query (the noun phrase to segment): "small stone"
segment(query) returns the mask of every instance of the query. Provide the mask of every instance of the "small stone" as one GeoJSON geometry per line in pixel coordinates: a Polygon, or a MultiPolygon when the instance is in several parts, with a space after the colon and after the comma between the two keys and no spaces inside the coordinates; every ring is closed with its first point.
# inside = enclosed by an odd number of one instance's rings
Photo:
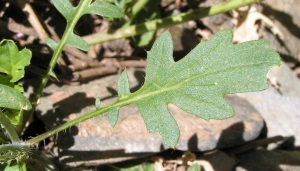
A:
{"type": "Polygon", "coordinates": [[[270,72],[268,74],[268,78],[272,86],[269,87],[270,90],[274,90],[272,91],[278,93],[283,96],[296,97],[300,97],[300,81],[299,79],[294,72],[290,69],[286,63],[282,62],[280,66],[281,67],[276,67],[272,68],[270,72]]]}
{"type": "Polygon", "coordinates": [[[293,136],[295,140],[294,145],[299,147],[300,143],[300,133],[299,128],[300,122],[299,118],[300,118],[299,108],[300,104],[300,97],[293,97],[283,96],[278,93],[273,92],[269,90],[265,90],[267,91],[238,94],[239,97],[246,99],[250,103],[257,109],[264,119],[266,123],[267,131],[267,137],[271,137],[279,135],[288,137],[289,136],[293,136]]]}

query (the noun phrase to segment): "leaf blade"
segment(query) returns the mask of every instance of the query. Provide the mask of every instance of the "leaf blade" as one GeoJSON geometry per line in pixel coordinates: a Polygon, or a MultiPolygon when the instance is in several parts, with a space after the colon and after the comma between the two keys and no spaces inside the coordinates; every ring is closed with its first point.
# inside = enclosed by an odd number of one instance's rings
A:
{"type": "Polygon", "coordinates": [[[119,108],[115,107],[114,107],[110,109],[108,113],[108,119],[111,126],[114,127],[116,124],[118,119],[119,113],[119,108]]]}
{"type": "Polygon", "coordinates": [[[19,109],[29,110],[32,108],[31,104],[27,98],[19,92],[16,90],[8,86],[0,84],[0,96],[1,94],[0,103],[0,107],[3,107],[12,109],[16,109],[21,110],[19,109]]]}
{"type": "Polygon", "coordinates": [[[142,88],[135,92],[130,94],[125,98],[119,99],[124,107],[125,102],[128,98],[128,104],[135,104],[143,116],[148,132],[158,132],[163,138],[164,144],[174,148],[179,138],[179,130],[175,121],[167,108],[167,104],[173,104],[189,113],[207,120],[212,119],[225,119],[233,116],[234,112],[232,108],[224,99],[225,94],[265,90],[268,86],[266,75],[270,68],[280,65],[280,57],[276,52],[269,48],[269,43],[263,40],[253,41],[242,43],[236,45],[232,44],[232,32],[229,30],[222,30],[209,40],[201,43],[195,47],[192,51],[179,61],[175,62],[172,55],[173,49],[172,41],[170,33],[166,32],[161,35],[155,42],[151,50],[147,52],[147,64],[145,82],[142,88]]]}
{"type": "Polygon", "coordinates": [[[76,35],[72,32],[72,34],[71,32],[66,42],[66,44],[68,44],[72,46],[77,48],[86,52],[89,51],[89,46],[85,40],[80,37],[76,35]]]}
{"type": "Polygon", "coordinates": [[[75,12],[76,8],[71,4],[69,0],[52,0],[52,2],[55,7],[64,17],[67,21],[68,23],[71,20],[75,12]]]}
{"type": "Polygon", "coordinates": [[[121,9],[118,7],[104,1],[96,0],[96,1],[92,3],[89,7],[85,9],[83,13],[86,14],[96,14],[103,17],[120,18],[124,17],[123,16],[123,13],[121,9]]]}
{"type": "Polygon", "coordinates": [[[118,94],[119,98],[121,98],[130,94],[129,84],[128,77],[126,70],[124,70],[121,74],[119,79],[118,82],[118,94]]]}
{"type": "Polygon", "coordinates": [[[17,47],[13,41],[9,40],[2,40],[0,43],[0,61],[1,65],[0,68],[0,73],[3,73],[7,75],[3,76],[0,77],[3,77],[1,83],[7,85],[13,85],[10,83],[13,83],[24,77],[25,70],[24,72],[25,65],[26,66],[30,64],[31,54],[30,50],[26,49],[19,51],[17,47]]]}

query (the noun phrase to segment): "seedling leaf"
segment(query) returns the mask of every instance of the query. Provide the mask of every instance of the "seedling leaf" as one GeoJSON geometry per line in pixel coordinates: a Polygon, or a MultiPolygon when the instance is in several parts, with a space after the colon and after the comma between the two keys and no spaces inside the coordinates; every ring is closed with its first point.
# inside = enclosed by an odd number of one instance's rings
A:
{"type": "Polygon", "coordinates": [[[175,62],[172,55],[173,47],[171,36],[168,31],[162,34],[155,42],[152,48],[148,53],[145,82],[142,88],[137,91],[126,96],[119,96],[118,100],[121,105],[134,104],[138,107],[143,117],[149,132],[158,132],[162,135],[164,143],[171,147],[175,147],[179,138],[179,130],[177,125],[167,108],[167,104],[173,104],[187,112],[206,120],[213,119],[224,119],[234,116],[233,108],[223,99],[225,94],[265,90],[268,86],[266,75],[271,67],[280,65],[280,58],[278,54],[269,48],[269,43],[264,40],[252,41],[234,45],[232,43],[232,32],[227,29],[217,33],[214,37],[207,41],[203,41],[198,45],[188,54],[182,60],[175,62]]]}
{"type": "Polygon", "coordinates": [[[1,65],[0,68],[1,84],[4,84],[12,87],[15,84],[11,84],[21,79],[24,75],[24,70],[25,66],[30,65],[31,53],[28,49],[24,49],[20,51],[19,51],[17,46],[15,45],[13,41],[9,40],[2,40],[0,43],[0,61],[1,65]]]}
{"type": "Polygon", "coordinates": [[[32,108],[31,104],[27,98],[19,92],[16,90],[8,86],[0,84],[0,107],[4,107],[6,108],[22,110],[22,109],[26,110],[30,110],[32,108]]]}

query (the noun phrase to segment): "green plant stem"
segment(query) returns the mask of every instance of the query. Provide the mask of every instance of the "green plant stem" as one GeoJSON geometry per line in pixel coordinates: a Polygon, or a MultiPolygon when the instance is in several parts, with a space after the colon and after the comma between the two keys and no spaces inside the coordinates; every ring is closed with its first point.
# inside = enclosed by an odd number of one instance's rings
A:
{"type": "Polygon", "coordinates": [[[230,11],[237,8],[255,3],[262,1],[260,0],[233,0],[221,3],[214,5],[210,7],[202,8],[195,10],[191,12],[183,13],[173,16],[162,19],[158,19],[147,22],[140,24],[130,26],[106,33],[97,33],[82,37],[90,45],[97,44],[113,40],[135,36],[146,32],[153,31],[158,29],[172,26],[189,21],[189,20],[198,19],[208,16],[214,15],[230,11]]]}
{"type": "Polygon", "coordinates": [[[0,123],[4,129],[6,129],[9,136],[12,142],[20,140],[19,139],[19,137],[17,132],[16,131],[16,130],[9,120],[1,110],[0,111],[0,123]]]}
{"type": "MultiPolygon", "coordinates": [[[[35,144],[43,140],[56,134],[61,131],[65,130],[84,121],[103,114],[109,111],[109,109],[116,107],[121,107],[129,104],[133,104],[136,101],[140,100],[141,98],[145,98],[145,97],[137,95],[136,93],[132,94],[130,95],[132,96],[127,96],[124,98],[119,99],[113,103],[109,105],[96,110],[79,117],[69,121],[68,122],[61,125],[48,131],[47,132],[37,136],[27,141],[30,145],[35,144]]],[[[156,92],[154,93],[150,93],[150,95],[152,95],[156,93],[160,93],[161,92],[156,92]]]]}
{"type": "Polygon", "coordinates": [[[132,8],[131,17],[134,16],[136,16],[143,8],[144,6],[145,8],[146,4],[151,0],[138,0],[134,5],[132,8]]]}
{"type": "Polygon", "coordinates": [[[51,73],[53,73],[53,70],[56,64],[58,59],[61,54],[63,49],[66,44],[67,40],[74,29],[75,26],[78,20],[80,19],[82,12],[89,2],[90,4],[90,0],[81,0],[77,8],[76,9],[76,14],[70,21],[72,22],[67,22],[67,24],[66,28],[67,28],[64,33],[63,36],[54,51],[49,65],[45,74],[43,78],[36,94],[33,100],[32,101],[32,110],[28,112],[24,113],[24,118],[25,124],[30,117],[33,112],[32,111],[36,109],[35,108],[37,104],[38,99],[41,97],[42,92],[48,81],[51,76],[51,73]]]}
{"type": "Polygon", "coordinates": [[[66,29],[60,42],[59,43],[57,48],[55,49],[52,57],[48,68],[45,75],[42,80],[42,82],[40,85],[34,100],[32,101],[36,102],[40,97],[44,88],[46,85],[48,81],[60,55],[61,54],[64,47],[69,36],[72,32],[78,20],[80,19],[82,12],[79,12],[83,10],[87,3],[90,3],[90,0],[83,0],[79,2],[78,8],[76,8],[76,14],[69,24],[68,22],[67,24],[66,29]]]}
{"type": "Polygon", "coordinates": [[[134,5],[132,8],[132,11],[127,22],[121,27],[124,28],[128,27],[135,18],[138,13],[144,8],[142,7],[145,7],[150,0],[138,0],[134,5]]]}
{"type": "Polygon", "coordinates": [[[79,123],[89,119],[96,116],[103,114],[109,110],[111,106],[107,106],[102,108],[98,110],[96,110],[94,111],[72,120],[68,121],[68,122],[61,125],[51,130],[47,131],[47,132],[37,136],[27,141],[30,145],[35,144],[43,140],[56,134],[61,131],[66,130],[66,129],[71,127],[79,123]]]}

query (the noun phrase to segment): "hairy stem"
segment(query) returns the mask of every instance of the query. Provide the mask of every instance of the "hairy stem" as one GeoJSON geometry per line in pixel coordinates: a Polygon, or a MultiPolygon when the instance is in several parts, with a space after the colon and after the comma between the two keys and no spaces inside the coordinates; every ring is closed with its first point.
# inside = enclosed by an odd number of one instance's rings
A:
{"type": "Polygon", "coordinates": [[[230,11],[237,8],[255,3],[262,1],[260,0],[233,0],[221,3],[214,5],[210,7],[202,8],[195,10],[191,12],[183,13],[173,16],[161,19],[158,19],[147,22],[140,24],[130,26],[106,33],[97,33],[82,37],[90,45],[97,44],[113,40],[135,36],[146,32],[153,31],[158,29],[172,26],[189,21],[190,20],[202,18],[208,16],[214,15],[230,11]]]}
{"type": "Polygon", "coordinates": [[[124,28],[128,27],[135,18],[136,16],[143,8],[144,7],[151,1],[149,0],[140,0],[136,2],[132,8],[132,11],[130,15],[129,13],[129,18],[127,22],[121,27],[124,28]]]}
{"type": "Polygon", "coordinates": [[[90,1],[91,0],[81,0],[76,10],[76,14],[67,24],[66,29],[61,40],[58,44],[57,48],[54,50],[50,63],[44,76],[38,89],[37,93],[36,93],[34,98],[32,101],[32,110],[28,112],[24,113],[24,124],[28,120],[33,112],[32,111],[36,109],[35,108],[37,104],[38,99],[41,97],[42,92],[53,72],[53,70],[56,64],[58,59],[61,54],[64,47],[69,36],[72,32],[77,22],[80,18],[81,16],[81,12],[90,1]]]}
{"type": "Polygon", "coordinates": [[[19,138],[18,134],[15,129],[14,127],[9,120],[1,110],[0,111],[0,123],[4,129],[6,129],[7,132],[12,142],[20,140],[19,139],[19,138]]]}
{"type": "Polygon", "coordinates": [[[140,96],[136,94],[137,92],[136,93],[132,94],[129,96],[127,96],[124,98],[119,99],[113,103],[109,105],[96,110],[79,117],[69,121],[68,122],[63,124],[44,133],[27,141],[30,145],[35,144],[64,130],[80,123],[84,121],[103,114],[109,111],[109,109],[116,107],[120,107],[125,106],[129,104],[133,104],[136,101],[140,100],[141,97],[140,96]]]}
{"type": "Polygon", "coordinates": [[[61,131],[66,130],[66,129],[71,127],[79,123],[89,119],[96,116],[103,114],[109,110],[110,106],[106,106],[98,110],[93,111],[75,119],[71,120],[66,123],[63,124],[36,137],[27,141],[30,145],[35,144],[41,141],[58,133],[61,131]]]}

